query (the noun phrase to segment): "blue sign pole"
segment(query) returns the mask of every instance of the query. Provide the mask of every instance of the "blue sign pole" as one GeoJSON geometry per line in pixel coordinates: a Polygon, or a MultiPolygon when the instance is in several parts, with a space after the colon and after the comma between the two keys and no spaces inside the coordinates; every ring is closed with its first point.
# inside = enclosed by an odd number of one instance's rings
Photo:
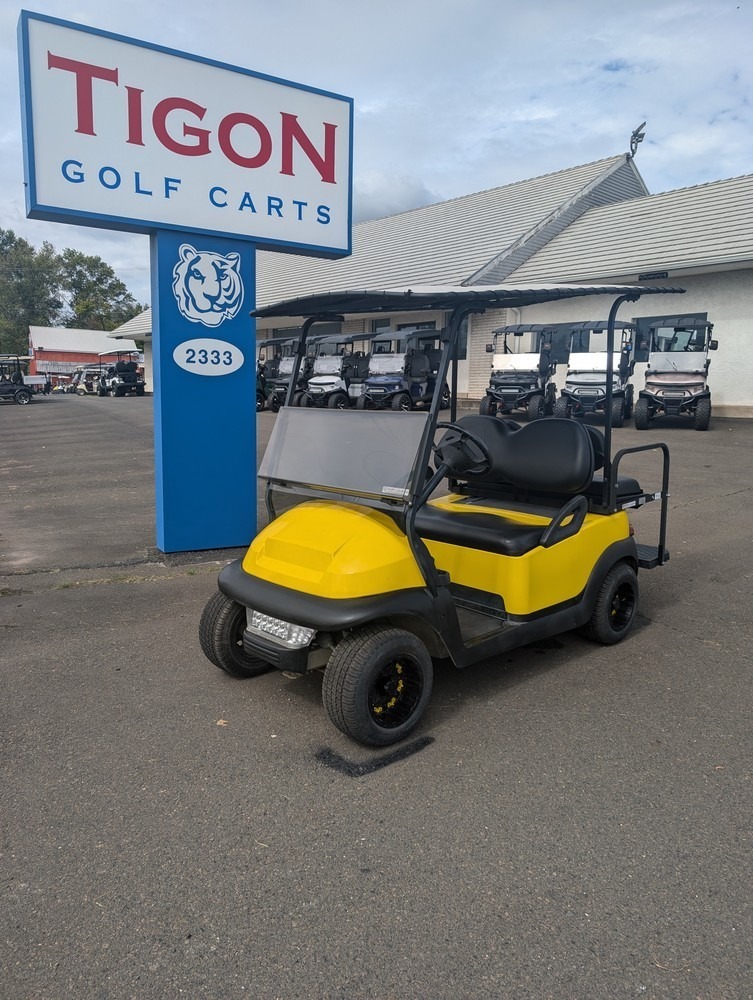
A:
{"type": "Polygon", "coordinates": [[[249,315],[255,304],[255,243],[170,230],[159,230],[151,236],[155,434],[156,512],[157,547],[164,553],[246,546],[256,532],[256,349],[255,322],[249,315]]]}

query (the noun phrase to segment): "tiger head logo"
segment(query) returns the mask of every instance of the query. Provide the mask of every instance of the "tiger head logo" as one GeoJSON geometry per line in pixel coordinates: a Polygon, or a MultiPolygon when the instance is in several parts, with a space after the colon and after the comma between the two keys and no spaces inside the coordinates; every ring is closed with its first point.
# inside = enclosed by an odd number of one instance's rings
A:
{"type": "Polygon", "coordinates": [[[206,251],[198,251],[190,244],[182,244],[179,250],[179,260],[173,270],[173,292],[180,312],[189,321],[211,327],[217,327],[226,319],[233,319],[238,313],[244,298],[243,283],[239,272],[240,264],[240,254],[233,252],[226,256],[206,251]]]}

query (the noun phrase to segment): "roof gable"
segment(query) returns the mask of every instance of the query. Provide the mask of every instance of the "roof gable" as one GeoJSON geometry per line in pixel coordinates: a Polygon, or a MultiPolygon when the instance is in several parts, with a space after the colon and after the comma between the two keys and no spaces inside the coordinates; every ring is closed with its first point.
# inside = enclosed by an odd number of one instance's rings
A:
{"type": "MultiPolygon", "coordinates": [[[[339,288],[412,283],[468,283],[472,277],[488,268],[490,261],[498,263],[511,248],[520,249],[531,234],[545,240],[569,221],[564,208],[576,211],[581,197],[591,198],[587,208],[605,198],[638,196],[647,190],[627,155],[621,155],[375,220],[354,226],[352,256],[335,262],[268,252],[258,253],[257,302],[259,306],[298,294],[339,288]],[[620,169],[628,167],[616,181],[620,169]]],[[[495,269],[484,276],[484,282],[500,281],[500,276],[495,269]]]]}
{"type": "Polygon", "coordinates": [[[575,281],[627,277],[648,271],[664,270],[675,273],[750,266],[753,259],[753,174],[648,196],[643,198],[591,209],[514,271],[514,281],[575,281]]]}

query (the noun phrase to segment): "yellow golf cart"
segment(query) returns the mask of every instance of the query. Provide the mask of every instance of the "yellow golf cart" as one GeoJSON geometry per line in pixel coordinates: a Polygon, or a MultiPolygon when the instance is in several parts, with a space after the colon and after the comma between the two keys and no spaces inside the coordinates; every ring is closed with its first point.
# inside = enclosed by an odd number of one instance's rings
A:
{"type": "Polygon", "coordinates": [[[233,676],[250,677],[272,668],[299,673],[323,668],[323,705],[334,726],[360,743],[382,747],[404,738],[418,723],[431,696],[433,658],[447,658],[462,668],[543,637],[579,628],[597,642],[610,645],[625,638],[637,611],[639,570],[665,563],[669,454],[665,444],[623,449],[612,458],[611,431],[551,416],[521,426],[510,420],[475,413],[456,418],[457,365],[452,365],[461,322],[468,314],[582,296],[612,295],[606,355],[611,364],[617,307],[642,295],[681,291],[673,288],[557,285],[522,288],[423,286],[400,289],[318,294],[258,309],[255,316],[305,317],[286,405],[280,410],[258,475],[265,481],[269,523],[252,542],[243,558],[225,566],[200,621],[200,642],[207,659],[233,676]],[[452,377],[451,421],[439,421],[440,394],[426,411],[305,410],[290,405],[310,328],[334,315],[380,313],[387,315],[424,310],[449,313],[437,383],[452,377]],[[661,454],[661,488],[647,491],[619,469],[625,454],[654,449],[661,454]],[[652,544],[636,544],[627,512],[651,501],[660,502],[658,540],[652,544]]]}

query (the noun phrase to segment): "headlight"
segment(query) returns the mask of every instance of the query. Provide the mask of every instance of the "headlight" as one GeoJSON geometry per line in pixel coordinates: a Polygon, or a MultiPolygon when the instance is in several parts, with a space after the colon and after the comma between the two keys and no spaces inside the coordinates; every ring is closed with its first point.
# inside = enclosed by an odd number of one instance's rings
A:
{"type": "Polygon", "coordinates": [[[266,637],[271,638],[291,648],[302,648],[308,646],[317,630],[281,620],[251,609],[247,609],[247,626],[249,630],[266,637]]]}

